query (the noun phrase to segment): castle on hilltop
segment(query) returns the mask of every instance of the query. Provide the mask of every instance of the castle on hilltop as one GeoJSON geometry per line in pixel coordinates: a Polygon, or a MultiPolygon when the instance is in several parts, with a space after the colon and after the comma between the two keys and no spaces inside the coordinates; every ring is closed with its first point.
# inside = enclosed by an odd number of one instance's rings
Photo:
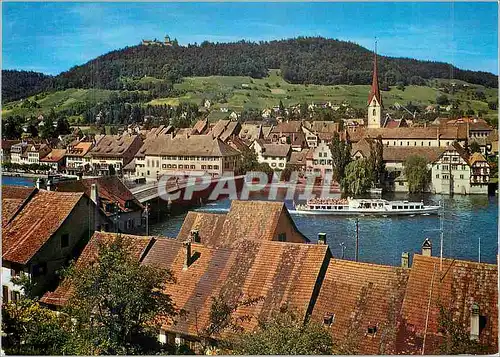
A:
{"type": "Polygon", "coordinates": [[[166,35],[163,42],[159,41],[155,38],[154,40],[142,40],[141,44],[144,45],[149,46],[147,45],[166,46],[172,46],[173,44],[173,43],[168,35],[166,35]]]}

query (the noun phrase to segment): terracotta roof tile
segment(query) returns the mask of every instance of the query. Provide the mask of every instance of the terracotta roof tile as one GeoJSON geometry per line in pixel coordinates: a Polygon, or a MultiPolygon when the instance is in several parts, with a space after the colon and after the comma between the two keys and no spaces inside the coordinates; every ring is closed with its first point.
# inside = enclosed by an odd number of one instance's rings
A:
{"type": "Polygon", "coordinates": [[[24,264],[28,262],[33,256],[49,239],[63,223],[83,196],[83,193],[70,193],[43,191],[37,192],[16,215],[2,230],[2,256],[4,260],[24,264]]]}
{"type": "Polygon", "coordinates": [[[262,153],[263,158],[264,157],[287,157],[291,150],[291,145],[289,144],[264,143],[262,146],[264,150],[262,153]]]}
{"type": "Polygon", "coordinates": [[[124,156],[127,151],[131,148],[131,146],[143,140],[137,135],[122,134],[124,135],[105,135],[101,138],[97,144],[90,152],[92,157],[120,157],[124,156]]]}
{"type": "Polygon", "coordinates": [[[301,130],[302,122],[300,121],[290,121],[286,122],[283,122],[279,123],[271,129],[270,133],[295,133],[302,132],[301,130]]]}
{"type": "Polygon", "coordinates": [[[43,162],[58,162],[65,158],[64,157],[66,153],[66,149],[52,149],[52,151],[47,154],[44,158],[39,161],[43,162]]]}
{"type": "MultiPolygon", "coordinates": [[[[413,331],[417,338],[415,345],[405,346],[401,341],[403,349],[421,353],[422,342],[427,320],[427,339],[431,342],[438,332],[439,318],[439,302],[451,310],[455,317],[457,322],[462,323],[467,329],[470,323],[470,311],[472,303],[477,303],[480,307],[481,315],[487,316],[485,327],[480,335],[480,341],[493,347],[490,353],[496,353],[498,349],[498,274],[496,265],[450,259],[443,259],[443,267],[440,271],[440,257],[429,257],[415,254],[409,278],[402,309],[402,316],[406,325],[413,331]]],[[[432,354],[437,345],[432,343],[426,344],[425,354],[432,354]]]]}
{"type": "Polygon", "coordinates": [[[33,194],[36,189],[34,187],[16,186],[2,185],[2,228],[11,219],[26,200],[33,194]]]}
{"type": "Polygon", "coordinates": [[[239,155],[239,152],[223,142],[219,139],[215,139],[210,135],[195,135],[187,137],[185,136],[176,136],[173,138],[169,135],[163,135],[165,136],[152,137],[147,139],[143,146],[138,152],[136,156],[143,156],[147,155],[160,156],[165,156],[169,155],[178,156],[214,156],[214,157],[239,155]]]}
{"type": "Polygon", "coordinates": [[[334,314],[332,326],[327,327],[331,332],[333,339],[341,344],[349,339],[351,344],[350,348],[357,354],[392,354],[395,347],[395,337],[391,336],[397,325],[397,319],[402,303],[408,277],[408,270],[396,267],[379,265],[336,259],[331,259],[316,303],[313,312],[313,318],[322,323],[326,314],[334,314]],[[369,326],[377,326],[377,332],[373,335],[367,333],[369,326]]]}

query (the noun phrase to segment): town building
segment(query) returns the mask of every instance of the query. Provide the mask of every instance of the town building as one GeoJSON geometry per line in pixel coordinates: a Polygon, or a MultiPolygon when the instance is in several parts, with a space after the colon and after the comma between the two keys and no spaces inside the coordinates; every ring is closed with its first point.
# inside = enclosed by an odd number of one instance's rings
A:
{"type": "Polygon", "coordinates": [[[144,207],[134,196],[118,177],[114,176],[105,176],[96,178],[88,178],[70,181],[62,181],[57,184],[55,190],[58,192],[84,192],[94,203],[108,219],[108,223],[102,228],[106,231],[133,233],[142,232],[144,227],[143,220],[143,215],[144,207]]]}
{"type": "Polygon", "coordinates": [[[271,139],[272,142],[284,144],[291,144],[295,142],[299,139],[303,138],[305,148],[305,139],[304,135],[302,131],[302,121],[287,121],[285,122],[281,122],[274,126],[272,128],[268,137],[263,137],[266,139],[271,139]]]}
{"type": "Polygon", "coordinates": [[[459,143],[453,143],[444,151],[432,165],[432,192],[439,194],[487,194],[490,175],[490,166],[482,154],[478,153],[470,154],[459,143]]]}
{"type": "Polygon", "coordinates": [[[125,134],[121,135],[104,135],[89,152],[91,166],[94,172],[98,175],[110,175],[110,171],[114,170],[116,174],[121,175],[123,167],[130,162],[141,147],[143,142],[139,135],[134,135],[125,134]]]}
{"type": "Polygon", "coordinates": [[[18,144],[22,141],[18,140],[12,140],[2,139],[1,142],[1,154],[0,152],[1,158],[1,162],[4,163],[10,163],[11,161],[11,147],[16,144],[18,144]]]}
{"type": "Polygon", "coordinates": [[[310,150],[309,151],[306,157],[306,173],[309,175],[313,174],[320,177],[327,178],[332,175],[332,158],[331,151],[329,145],[325,142],[321,142],[318,146],[310,150]]]}
{"type": "Polygon", "coordinates": [[[56,271],[79,254],[84,244],[92,235],[107,219],[101,215],[94,215],[95,207],[90,201],[89,197],[82,193],[53,192],[32,187],[2,186],[2,284],[4,301],[17,300],[20,296],[20,287],[12,283],[12,278],[23,272],[29,275],[35,285],[34,295],[42,294],[56,282],[56,271]]]}
{"type": "Polygon", "coordinates": [[[94,144],[91,142],[86,142],[82,141],[67,147],[65,157],[65,163],[66,173],[75,175],[81,173],[90,171],[91,159],[90,155],[88,155],[94,144]]]}
{"type": "Polygon", "coordinates": [[[186,174],[193,171],[201,173],[206,173],[214,177],[220,176],[225,172],[233,172],[241,154],[220,139],[209,134],[210,135],[177,136],[169,135],[159,136],[155,138],[148,138],[141,149],[137,153],[135,157],[136,165],[136,176],[153,180],[157,180],[161,175],[174,173],[181,174],[186,174]]]}
{"type": "Polygon", "coordinates": [[[244,123],[241,125],[241,129],[238,135],[240,139],[241,139],[249,145],[255,140],[261,139],[264,137],[263,134],[262,126],[259,122],[259,124],[244,123]]]}
{"type": "Polygon", "coordinates": [[[223,142],[227,142],[228,139],[233,136],[237,136],[240,132],[241,128],[241,124],[237,121],[225,120],[219,120],[211,129],[209,133],[213,138],[220,138],[223,142]]]}
{"type": "Polygon", "coordinates": [[[11,162],[19,164],[40,164],[40,159],[44,158],[52,149],[45,143],[29,142],[22,141],[22,142],[12,145],[10,149],[11,155],[11,162]]]}
{"type": "Polygon", "coordinates": [[[269,143],[262,140],[256,140],[251,144],[250,149],[254,150],[257,155],[257,159],[259,163],[266,163],[274,170],[283,170],[286,166],[287,162],[289,161],[292,150],[290,144],[282,143],[269,143]]]}
{"type": "Polygon", "coordinates": [[[65,159],[66,149],[52,149],[47,155],[43,157],[40,161],[41,164],[45,164],[50,166],[50,170],[54,172],[59,172],[63,170],[64,166],[65,159]]]}

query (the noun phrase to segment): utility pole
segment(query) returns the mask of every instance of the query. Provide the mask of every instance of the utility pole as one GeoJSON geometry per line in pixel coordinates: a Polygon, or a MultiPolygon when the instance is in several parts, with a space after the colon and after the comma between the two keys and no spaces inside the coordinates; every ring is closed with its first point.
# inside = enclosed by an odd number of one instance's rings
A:
{"type": "Polygon", "coordinates": [[[479,258],[478,260],[480,264],[481,262],[481,239],[479,235],[479,258]]]}
{"type": "Polygon", "coordinates": [[[146,236],[150,235],[149,234],[149,221],[148,223],[149,219],[149,203],[146,203],[145,207],[146,217],[146,236]]]}
{"type": "Polygon", "coordinates": [[[360,218],[356,217],[356,237],[355,254],[355,260],[357,263],[359,256],[358,257],[359,250],[359,219],[360,218]]]}
{"type": "Polygon", "coordinates": [[[443,236],[443,228],[444,208],[444,201],[442,202],[440,201],[441,210],[440,219],[440,272],[442,272],[443,251],[443,245],[444,241],[443,236]]]}

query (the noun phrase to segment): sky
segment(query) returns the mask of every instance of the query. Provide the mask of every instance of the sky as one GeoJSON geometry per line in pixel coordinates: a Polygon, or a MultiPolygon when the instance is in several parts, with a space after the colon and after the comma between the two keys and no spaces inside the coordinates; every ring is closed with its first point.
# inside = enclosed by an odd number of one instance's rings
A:
{"type": "Polygon", "coordinates": [[[2,69],[32,70],[54,75],[86,62],[109,51],[139,44],[142,39],[163,39],[166,33],[172,38],[177,38],[179,44],[200,43],[206,40],[214,42],[230,42],[244,39],[254,41],[293,38],[299,36],[319,36],[351,41],[373,50],[376,37],[378,42],[378,54],[389,56],[448,62],[460,68],[498,73],[498,6],[496,2],[481,3],[461,2],[433,3],[425,2],[384,3],[338,2],[285,2],[265,3],[247,2],[219,3],[198,3],[62,2],[45,3],[27,2],[2,2],[2,69]]]}

